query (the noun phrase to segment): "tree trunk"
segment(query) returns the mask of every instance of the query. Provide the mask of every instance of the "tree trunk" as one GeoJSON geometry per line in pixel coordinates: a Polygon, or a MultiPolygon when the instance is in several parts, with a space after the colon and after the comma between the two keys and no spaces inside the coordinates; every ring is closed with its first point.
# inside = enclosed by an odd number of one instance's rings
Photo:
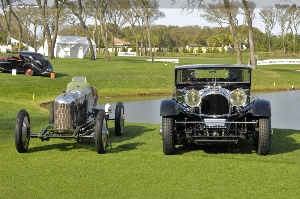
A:
{"type": "Polygon", "coordinates": [[[52,59],[55,57],[54,54],[54,50],[56,42],[58,29],[59,13],[61,9],[64,2],[63,2],[59,0],[54,0],[54,3],[53,8],[48,8],[50,9],[54,9],[55,13],[54,20],[54,25],[51,33],[50,28],[47,21],[46,11],[47,7],[48,9],[47,0],[43,1],[43,5],[42,6],[41,0],[36,0],[37,4],[39,8],[40,13],[42,17],[42,22],[43,22],[45,34],[47,39],[48,49],[48,56],[51,60],[52,59]],[[62,2],[60,6],[59,3],[59,2],[62,2]]]}
{"type": "Polygon", "coordinates": [[[283,53],[284,57],[286,53],[285,44],[285,31],[286,30],[282,29],[282,41],[283,53]]]}
{"type": "Polygon", "coordinates": [[[154,61],[154,53],[152,51],[152,46],[150,33],[149,26],[149,19],[150,21],[149,16],[149,12],[148,7],[145,8],[146,14],[146,27],[148,42],[149,47],[149,51],[151,59],[151,62],[153,65],[154,61]]]}
{"type": "Polygon", "coordinates": [[[88,28],[82,18],[83,17],[79,17],[80,22],[82,27],[84,30],[89,44],[90,54],[90,60],[95,60],[96,58],[93,46],[92,41],[89,34],[88,28]]]}
{"type": "Polygon", "coordinates": [[[139,41],[137,35],[136,36],[136,54],[138,57],[139,53],[139,41]]]}
{"type": "Polygon", "coordinates": [[[267,37],[268,35],[268,40],[269,52],[271,52],[271,31],[268,31],[267,35],[268,33],[267,37]]]}
{"type": "Polygon", "coordinates": [[[233,37],[235,50],[237,55],[237,64],[242,64],[242,58],[239,42],[237,34],[236,28],[233,21],[233,16],[232,18],[230,7],[229,0],[223,0],[227,15],[230,26],[230,29],[233,37]]]}
{"type": "Polygon", "coordinates": [[[254,41],[252,21],[251,14],[249,10],[248,4],[247,4],[246,0],[242,0],[243,6],[247,21],[248,25],[249,36],[250,52],[250,63],[252,67],[252,68],[256,69],[257,65],[255,55],[255,46],[254,41]]]}
{"type": "Polygon", "coordinates": [[[105,48],[104,51],[105,60],[108,61],[110,61],[110,58],[108,48],[108,42],[107,40],[105,27],[104,22],[104,18],[103,13],[101,10],[99,16],[100,23],[101,35],[105,48]]]}
{"type": "Polygon", "coordinates": [[[36,39],[37,31],[37,26],[34,26],[34,36],[33,34],[34,42],[34,47],[36,53],[37,51],[36,39]]]}
{"type": "Polygon", "coordinates": [[[83,29],[86,35],[88,41],[90,52],[90,60],[94,60],[96,59],[94,50],[91,38],[90,37],[89,31],[87,26],[82,17],[82,4],[80,0],[78,2],[79,10],[78,14],[72,7],[72,11],[75,16],[79,19],[80,23],[80,25],[83,29]]]}
{"type": "Polygon", "coordinates": [[[20,21],[18,17],[12,9],[11,11],[12,15],[13,15],[17,22],[19,30],[19,39],[18,37],[19,42],[18,51],[21,51],[22,49],[22,40],[21,42],[23,33],[22,28],[22,26],[20,21]]]}

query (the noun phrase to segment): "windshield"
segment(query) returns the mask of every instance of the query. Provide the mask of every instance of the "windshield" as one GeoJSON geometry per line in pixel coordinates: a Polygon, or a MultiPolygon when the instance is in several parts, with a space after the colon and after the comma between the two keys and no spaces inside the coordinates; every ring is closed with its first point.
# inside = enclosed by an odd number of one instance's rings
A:
{"type": "Polygon", "coordinates": [[[176,84],[200,83],[213,82],[220,83],[225,82],[246,83],[250,83],[250,78],[251,70],[249,69],[243,69],[223,68],[210,68],[206,69],[189,69],[177,70],[176,79],[176,84]]]}

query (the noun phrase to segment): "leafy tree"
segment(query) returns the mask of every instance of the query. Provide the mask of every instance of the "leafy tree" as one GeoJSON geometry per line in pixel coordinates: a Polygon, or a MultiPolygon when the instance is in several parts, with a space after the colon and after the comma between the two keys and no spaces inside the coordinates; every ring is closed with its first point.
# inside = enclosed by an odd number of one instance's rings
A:
{"type": "Polygon", "coordinates": [[[253,16],[255,5],[255,3],[251,2],[251,3],[245,0],[242,0],[242,4],[244,12],[245,17],[247,22],[249,35],[250,54],[250,63],[253,68],[254,68],[258,67],[256,65],[255,49],[254,40],[253,25],[252,27],[253,16]]]}
{"type": "Polygon", "coordinates": [[[271,50],[271,34],[273,29],[276,24],[276,12],[274,8],[270,6],[271,7],[264,8],[259,11],[259,14],[261,19],[265,25],[265,32],[268,38],[268,45],[269,53],[271,50]]]}
{"type": "Polygon", "coordinates": [[[283,54],[285,55],[286,54],[285,37],[286,31],[288,28],[290,24],[288,24],[288,20],[290,16],[289,15],[288,10],[290,6],[288,5],[284,5],[276,4],[275,6],[277,14],[278,23],[281,29],[282,43],[283,54]]]}
{"type": "Polygon", "coordinates": [[[96,58],[92,42],[87,25],[86,25],[84,13],[85,4],[84,0],[77,0],[77,2],[70,2],[68,3],[68,7],[72,12],[78,19],[82,28],[83,28],[84,32],[89,44],[90,54],[90,59],[92,60],[96,59],[96,58]]]}
{"type": "Polygon", "coordinates": [[[54,57],[54,50],[57,36],[59,21],[60,13],[66,1],[67,0],[54,0],[54,5],[50,8],[48,5],[48,1],[46,0],[36,0],[39,9],[39,13],[42,17],[42,20],[47,40],[48,46],[48,57],[51,59],[55,58],[54,57]],[[48,14],[52,13],[51,10],[53,10],[53,17],[52,19],[48,14]],[[50,20],[53,19],[53,21],[50,20]]]}

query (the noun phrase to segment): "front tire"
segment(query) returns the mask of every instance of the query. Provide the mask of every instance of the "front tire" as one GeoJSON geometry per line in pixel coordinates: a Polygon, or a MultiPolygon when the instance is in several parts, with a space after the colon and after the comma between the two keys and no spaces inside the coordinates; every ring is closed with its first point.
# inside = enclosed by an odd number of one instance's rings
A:
{"type": "Polygon", "coordinates": [[[174,126],[174,122],[173,118],[165,117],[163,117],[162,120],[162,127],[163,145],[163,151],[165,155],[170,155],[175,154],[175,143],[174,126]]]}
{"type": "Polygon", "coordinates": [[[96,150],[98,154],[104,154],[106,151],[107,143],[108,131],[107,126],[106,115],[104,110],[100,110],[97,116],[96,121],[94,133],[95,142],[96,150]]]}
{"type": "Polygon", "coordinates": [[[15,138],[15,144],[16,148],[19,153],[23,153],[27,152],[29,144],[30,136],[30,120],[28,112],[25,110],[23,109],[19,111],[19,112],[16,119],[14,136],[15,138]]]}
{"type": "Polygon", "coordinates": [[[270,151],[271,133],[271,122],[270,118],[260,118],[258,122],[258,133],[255,137],[255,141],[254,142],[256,149],[258,155],[268,155],[270,151]]]}
{"type": "Polygon", "coordinates": [[[116,136],[120,136],[124,134],[124,106],[122,102],[118,102],[116,105],[115,114],[115,134],[116,136]]]}

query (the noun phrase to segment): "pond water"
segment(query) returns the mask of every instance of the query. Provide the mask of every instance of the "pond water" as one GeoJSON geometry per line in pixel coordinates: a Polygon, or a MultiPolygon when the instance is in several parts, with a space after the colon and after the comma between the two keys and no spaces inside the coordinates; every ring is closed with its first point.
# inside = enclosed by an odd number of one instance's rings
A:
{"type": "MultiPolygon", "coordinates": [[[[300,130],[300,91],[283,91],[285,92],[263,93],[258,93],[251,95],[255,98],[259,98],[269,100],[271,103],[272,115],[271,120],[272,124],[272,128],[289,129],[293,129],[300,130]]],[[[160,110],[160,106],[161,100],[169,98],[170,97],[165,97],[165,98],[145,100],[135,100],[123,102],[124,104],[125,113],[126,121],[131,122],[161,124],[160,110]]],[[[115,107],[115,103],[111,103],[113,109],[115,107]]]]}

